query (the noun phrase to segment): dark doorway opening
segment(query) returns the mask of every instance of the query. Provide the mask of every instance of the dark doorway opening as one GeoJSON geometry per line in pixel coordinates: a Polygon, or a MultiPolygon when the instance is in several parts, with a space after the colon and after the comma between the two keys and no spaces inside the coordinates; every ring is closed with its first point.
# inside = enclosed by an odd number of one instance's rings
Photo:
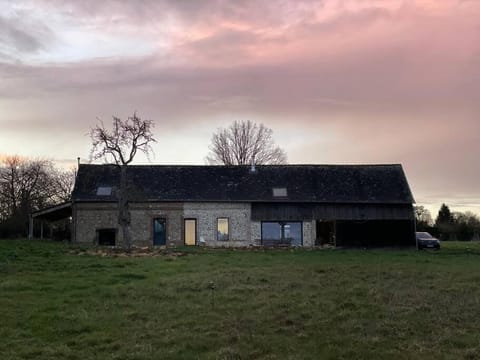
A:
{"type": "Polygon", "coordinates": [[[413,221],[407,220],[367,220],[363,221],[338,221],[336,224],[336,246],[342,246],[365,247],[385,247],[396,246],[400,247],[411,246],[416,246],[415,232],[413,221]]]}
{"type": "Polygon", "coordinates": [[[322,245],[335,245],[335,225],[334,221],[328,221],[316,220],[316,234],[315,245],[319,246],[322,245]]]}
{"type": "Polygon", "coordinates": [[[116,229],[98,229],[97,232],[97,241],[98,245],[103,246],[115,246],[116,240],[116,229]]]}

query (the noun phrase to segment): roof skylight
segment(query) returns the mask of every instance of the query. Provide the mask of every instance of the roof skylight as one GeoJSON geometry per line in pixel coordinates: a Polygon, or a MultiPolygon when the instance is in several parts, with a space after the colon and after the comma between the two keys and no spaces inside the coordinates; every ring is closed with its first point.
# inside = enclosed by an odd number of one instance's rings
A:
{"type": "Polygon", "coordinates": [[[112,187],[99,187],[98,186],[96,195],[99,196],[110,196],[112,193],[112,187]]]}
{"type": "Polygon", "coordinates": [[[273,196],[276,197],[287,197],[287,188],[273,188],[273,196]]]}

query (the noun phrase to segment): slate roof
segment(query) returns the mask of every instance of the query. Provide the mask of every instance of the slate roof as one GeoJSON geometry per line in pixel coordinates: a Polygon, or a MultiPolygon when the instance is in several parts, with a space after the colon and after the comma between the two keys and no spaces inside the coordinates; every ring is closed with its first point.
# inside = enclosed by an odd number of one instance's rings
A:
{"type": "MultiPolygon", "coordinates": [[[[401,165],[256,165],[256,171],[252,173],[249,166],[213,166],[151,165],[128,165],[127,176],[131,201],[218,201],[241,202],[294,202],[339,203],[392,204],[412,204],[414,200],[401,165]],[[287,188],[287,197],[273,197],[273,188],[287,188]]],[[[78,170],[76,182],[72,197],[74,201],[116,201],[115,188],[119,188],[120,178],[120,168],[114,165],[99,165],[81,164],[78,170]],[[113,187],[112,196],[97,196],[97,187],[113,187]]]]}

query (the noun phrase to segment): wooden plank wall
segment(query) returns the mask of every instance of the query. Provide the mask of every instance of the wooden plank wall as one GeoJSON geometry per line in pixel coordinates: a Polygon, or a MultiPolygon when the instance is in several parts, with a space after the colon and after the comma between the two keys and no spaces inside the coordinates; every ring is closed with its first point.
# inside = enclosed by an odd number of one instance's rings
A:
{"type": "Polygon", "coordinates": [[[297,203],[252,203],[252,221],[280,220],[414,220],[413,206],[410,204],[322,204],[297,203]]]}

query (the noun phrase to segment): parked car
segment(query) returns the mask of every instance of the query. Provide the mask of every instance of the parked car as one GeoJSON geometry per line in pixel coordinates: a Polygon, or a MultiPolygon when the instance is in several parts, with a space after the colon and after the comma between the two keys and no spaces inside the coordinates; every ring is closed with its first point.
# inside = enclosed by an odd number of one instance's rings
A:
{"type": "Polygon", "coordinates": [[[435,249],[439,250],[440,248],[440,240],[432,236],[430,233],[426,232],[416,232],[416,236],[418,247],[419,250],[424,249],[435,249]]]}

